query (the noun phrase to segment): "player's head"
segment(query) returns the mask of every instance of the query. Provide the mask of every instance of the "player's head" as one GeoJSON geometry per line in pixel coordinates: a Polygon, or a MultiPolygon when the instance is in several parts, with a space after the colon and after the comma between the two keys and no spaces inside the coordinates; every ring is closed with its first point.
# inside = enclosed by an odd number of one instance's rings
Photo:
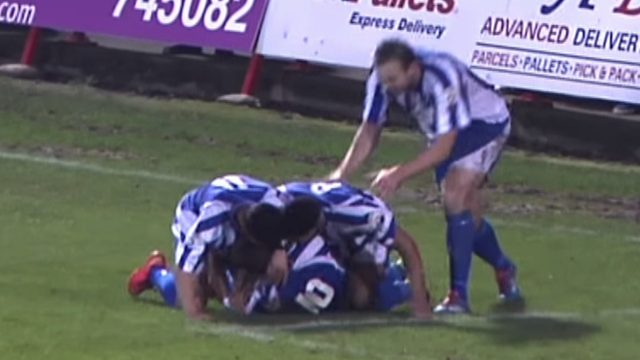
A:
{"type": "Polygon", "coordinates": [[[237,210],[237,219],[243,233],[241,236],[248,238],[249,241],[262,244],[270,248],[277,248],[283,238],[283,233],[284,211],[280,208],[268,203],[257,203],[243,206],[237,210]]]}
{"type": "Polygon", "coordinates": [[[298,241],[305,241],[313,237],[319,233],[325,223],[322,205],[314,198],[308,196],[298,197],[289,202],[285,207],[284,214],[284,235],[287,240],[295,242],[298,241]]]}
{"type": "Polygon", "coordinates": [[[230,249],[229,260],[231,267],[235,269],[242,269],[255,274],[264,274],[267,270],[269,264],[274,251],[273,248],[261,243],[252,242],[246,239],[240,239],[240,241],[235,242],[230,249]]]}
{"type": "Polygon", "coordinates": [[[384,86],[393,92],[404,92],[417,86],[421,78],[422,69],[417,56],[411,46],[407,43],[401,40],[395,39],[388,39],[381,42],[376,48],[374,58],[374,65],[380,80],[384,86]]]}

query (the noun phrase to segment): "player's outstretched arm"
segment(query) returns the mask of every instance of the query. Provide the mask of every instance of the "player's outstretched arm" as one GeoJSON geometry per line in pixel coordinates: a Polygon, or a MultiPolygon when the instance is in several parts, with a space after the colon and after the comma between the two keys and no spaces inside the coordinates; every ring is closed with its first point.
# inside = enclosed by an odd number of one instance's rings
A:
{"type": "Polygon", "coordinates": [[[206,304],[206,300],[203,289],[197,274],[185,272],[177,268],[175,271],[178,294],[182,307],[189,318],[195,320],[211,320],[212,318],[205,308],[206,304]]]}
{"type": "Polygon", "coordinates": [[[381,133],[382,127],[373,123],[363,122],[356,133],[348,150],[338,168],[329,175],[329,180],[347,180],[349,176],[358,170],[362,163],[368,159],[375,148],[377,147],[381,133]]]}
{"type": "Polygon", "coordinates": [[[426,284],[426,278],[423,264],[419,249],[415,240],[405,231],[399,226],[396,233],[395,245],[406,267],[413,294],[413,298],[411,300],[411,304],[414,314],[419,317],[427,317],[431,315],[430,293],[426,284]]]}
{"type": "Polygon", "coordinates": [[[372,152],[377,147],[383,126],[386,121],[387,111],[389,100],[378,78],[377,73],[373,70],[368,79],[366,85],[366,94],[361,124],[353,139],[350,147],[341,163],[338,167],[329,177],[330,180],[347,180],[349,176],[356,172],[363,162],[368,159],[372,152]]]}

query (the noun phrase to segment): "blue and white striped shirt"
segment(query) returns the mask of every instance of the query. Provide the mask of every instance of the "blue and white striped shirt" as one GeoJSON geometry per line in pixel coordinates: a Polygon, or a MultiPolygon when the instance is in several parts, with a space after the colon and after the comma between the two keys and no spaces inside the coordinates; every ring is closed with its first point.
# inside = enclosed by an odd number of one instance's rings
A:
{"type": "Polygon", "coordinates": [[[191,191],[184,196],[177,207],[172,231],[176,239],[176,252],[175,256],[176,264],[180,269],[186,272],[200,272],[208,251],[222,251],[228,249],[234,244],[238,231],[232,217],[233,209],[239,205],[246,203],[267,202],[282,207],[282,202],[277,195],[277,191],[268,183],[243,175],[228,175],[216,179],[191,191]]]}
{"type": "Polygon", "coordinates": [[[381,125],[386,122],[388,106],[391,101],[395,101],[416,120],[422,133],[431,141],[455,129],[461,130],[467,128],[472,122],[479,121],[494,124],[506,122],[509,118],[509,112],[505,101],[493,88],[478,77],[463,63],[451,55],[447,54],[416,49],[416,53],[420,59],[423,69],[422,79],[417,89],[401,93],[394,93],[385,88],[378,78],[377,71],[373,70],[367,82],[363,118],[365,122],[381,125]]]}
{"type": "Polygon", "coordinates": [[[281,286],[274,285],[267,283],[258,284],[251,296],[245,308],[246,313],[251,313],[255,311],[272,312],[291,311],[296,309],[302,309],[318,315],[322,312],[340,309],[346,295],[346,273],[333,256],[325,241],[320,235],[304,243],[296,243],[288,250],[288,257],[291,264],[291,272],[287,282],[281,286]]]}
{"type": "Polygon", "coordinates": [[[394,243],[396,230],[396,224],[393,212],[383,201],[368,191],[357,188],[345,182],[337,181],[327,181],[325,182],[293,182],[282,185],[277,188],[284,202],[299,196],[311,196],[317,199],[323,204],[327,221],[325,232],[327,241],[333,245],[339,245],[342,252],[353,254],[363,249],[366,244],[372,242],[377,242],[387,247],[391,247],[394,243]]]}

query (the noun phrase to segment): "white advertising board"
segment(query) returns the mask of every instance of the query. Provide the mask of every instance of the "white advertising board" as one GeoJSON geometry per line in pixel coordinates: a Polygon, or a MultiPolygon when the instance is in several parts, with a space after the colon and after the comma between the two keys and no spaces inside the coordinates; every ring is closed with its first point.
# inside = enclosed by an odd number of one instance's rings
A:
{"type": "Polygon", "coordinates": [[[476,73],[491,83],[501,86],[640,104],[640,0],[493,0],[489,1],[465,0],[270,0],[256,51],[268,56],[312,61],[367,69],[371,64],[373,51],[380,40],[390,37],[401,37],[413,44],[441,51],[450,52],[468,63],[476,73]]]}
{"type": "Polygon", "coordinates": [[[393,37],[403,38],[413,44],[433,49],[452,53],[463,59],[469,59],[475,42],[475,37],[489,11],[484,1],[470,0],[271,0],[266,14],[257,48],[258,53],[273,57],[298,59],[353,67],[366,68],[371,66],[372,56],[376,46],[382,39],[393,37]]]}
{"type": "Polygon", "coordinates": [[[492,83],[504,86],[567,94],[582,97],[591,97],[640,104],[640,0],[496,0],[504,3],[484,19],[470,62],[474,71],[492,83]]]}

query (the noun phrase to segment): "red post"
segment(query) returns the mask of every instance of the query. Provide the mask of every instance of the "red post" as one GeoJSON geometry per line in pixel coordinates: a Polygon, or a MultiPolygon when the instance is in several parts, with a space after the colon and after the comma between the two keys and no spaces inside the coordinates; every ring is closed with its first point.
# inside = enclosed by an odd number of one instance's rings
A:
{"type": "Polygon", "coordinates": [[[255,95],[255,93],[259,78],[263,61],[263,56],[259,54],[253,54],[248,67],[247,73],[246,73],[242,88],[242,94],[251,96],[255,95]]]}
{"type": "Polygon", "coordinates": [[[25,45],[22,56],[21,63],[27,66],[33,66],[35,62],[35,58],[40,38],[41,34],[41,29],[36,27],[31,27],[25,45]]]}

